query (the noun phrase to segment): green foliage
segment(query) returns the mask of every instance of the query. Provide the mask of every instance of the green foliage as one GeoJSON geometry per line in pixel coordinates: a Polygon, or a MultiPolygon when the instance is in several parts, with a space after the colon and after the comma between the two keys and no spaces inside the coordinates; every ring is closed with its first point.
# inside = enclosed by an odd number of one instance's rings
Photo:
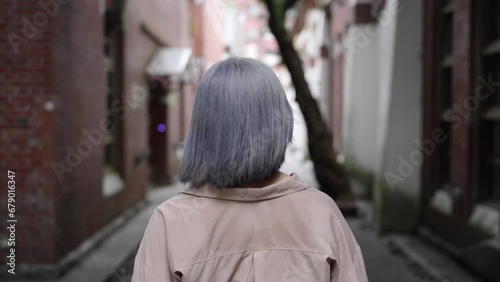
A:
{"type": "Polygon", "coordinates": [[[283,0],[259,0],[259,1],[267,6],[271,16],[273,17],[277,24],[281,25],[279,26],[284,26],[284,21],[286,10],[285,6],[285,1],[283,0]]]}

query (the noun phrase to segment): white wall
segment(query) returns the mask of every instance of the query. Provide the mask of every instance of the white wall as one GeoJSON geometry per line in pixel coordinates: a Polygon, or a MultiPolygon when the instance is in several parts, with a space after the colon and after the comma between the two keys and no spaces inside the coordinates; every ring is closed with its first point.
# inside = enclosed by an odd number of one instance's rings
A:
{"type": "Polygon", "coordinates": [[[394,7],[398,1],[396,0],[389,0],[386,4],[387,6],[382,13],[380,17],[381,19],[379,26],[378,38],[379,50],[378,56],[380,57],[378,69],[379,75],[379,83],[378,87],[379,95],[379,99],[377,104],[378,110],[377,122],[378,128],[375,145],[376,159],[375,168],[382,166],[383,158],[383,150],[384,152],[387,133],[387,126],[389,117],[390,105],[392,90],[394,54],[397,13],[394,9],[394,7]]]}
{"type": "Polygon", "coordinates": [[[346,55],[345,60],[343,119],[343,153],[347,168],[355,168],[374,174],[374,188],[375,214],[379,227],[386,230],[407,230],[413,227],[418,209],[421,175],[421,165],[413,167],[412,172],[402,178],[399,171],[401,164],[401,156],[408,160],[410,154],[416,150],[415,140],[420,140],[422,136],[423,54],[423,1],[388,0],[377,24],[368,24],[351,26],[347,34],[344,49],[346,55]],[[400,176],[397,182],[392,181],[389,185],[385,175],[389,172],[400,176]]]}
{"type": "Polygon", "coordinates": [[[344,96],[343,105],[344,115],[342,128],[343,142],[343,153],[346,164],[349,169],[360,169],[366,171],[373,172],[375,167],[376,156],[374,148],[374,142],[377,130],[377,119],[378,83],[379,81],[377,68],[379,63],[378,46],[378,37],[367,34],[366,29],[377,30],[376,24],[364,25],[352,26],[348,31],[346,37],[344,85],[344,96]]]}
{"type": "Polygon", "coordinates": [[[396,6],[397,0],[389,0],[385,12],[388,18],[380,34],[380,57],[388,59],[390,63],[386,64],[380,64],[380,78],[379,122],[380,130],[377,137],[378,167],[376,174],[375,199],[376,216],[379,220],[379,228],[386,230],[408,230],[413,228],[417,218],[421,180],[421,164],[413,167],[410,173],[401,173],[402,158],[408,160],[410,154],[417,150],[415,140],[421,140],[423,119],[422,115],[423,79],[423,6],[422,1],[400,1],[400,7],[396,6]],[[393,179],[386,177],[392,173],[399,178],[400,182],[394,183],[393,179]]]}

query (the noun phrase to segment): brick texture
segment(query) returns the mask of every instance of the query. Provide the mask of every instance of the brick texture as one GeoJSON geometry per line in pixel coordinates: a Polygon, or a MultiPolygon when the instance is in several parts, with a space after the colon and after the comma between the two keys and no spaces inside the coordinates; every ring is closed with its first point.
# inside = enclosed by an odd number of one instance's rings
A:
{"type": "MultiPolygon", "coordinates": [[[[144,198],[148,183],[148,163],[138,157],[148,152],[148,128],[147,96],[129,108],[129,114],[120,124],[122,174],[125,184],[123,190],[107,199],[102,193],[102,180],[104,168],[104,141],[92,143],[83,131],[97,132],[106,116],[106,87],[104,63],[104,12],[97,1],[42,0],[43,6],[36,0],[0,1],[0,144],[0,186],[7,187],[7,169],[16,172],[17,262],[41,265],[54,265],[111,220],[144,198]],[[58,176],[53,167],[55,161],[69,170],[58,176]],[[69,157],[68,150],[79,152],[79,158],[69,157]],[[75,162],[74,166],[68,165],[71,161],[75,162]]],[[[145,1],[126,1],[124,31],[124,80],[122,100],[129,99],[135,86],[143,86],[145,67],[160,44],[166,46],[183,46],[190,45],[186,2],[149,0],[145,1]],[[155,41],[143,32],[145,27],[161,42],[155,41]]],[[[0,235],[5,236],[6,208],[0,210],[0,235]]],[[[6,203],[6,193],[0,193],[0,203],[6,203]]],[[[0,262],[4,265],[5,256],[1,255],[0,262]]]]}

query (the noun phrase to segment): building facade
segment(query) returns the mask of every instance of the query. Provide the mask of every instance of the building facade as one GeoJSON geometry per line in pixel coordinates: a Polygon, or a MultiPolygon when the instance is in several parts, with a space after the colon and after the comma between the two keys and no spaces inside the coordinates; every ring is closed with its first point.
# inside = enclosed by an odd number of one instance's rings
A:
{"type": "MultiPolygon", "coordinates": [[[[150,168],[154,166],[149,157],[152,150],[150,128],[154,126],[157,132],[171,131],[175,142],[179,142],[183,125],[170,123],[182,114],[181,107],[175,104],[161,122],[151,119],[151,92],[161,91],[148,85],[151,76],[146,69],[161,48],[189,48],[191,43],[189,2],[177,0],[81,1],[54,0],[38,1],[8,1],[2,2],[0,12],[0,24],[7,32],[0,37],[0,166],[4,172],[11,171],[15,173],[15,200],[17,273],[57,276],[83,254],[88,246],[96,243],[95,238],[104,227],[123,212],[136,206],[144,197],[149,184],[150,168]]],[[[165,84],[175,90],[167,91],[180,101],[182,92],[192,92],[191,82],[182,75],[173,74],[165,84]]],[[[2,265],[7,265],[3,253],[9,251],[6,221],[1,221],[2,265]]],[[[173,155],[174,148],[167,147],[165,157],[173,155]]],[[[0,200],[6,204],[8,194],[2,193],[0,200]]],[[[0,216],[7,219],[7,209],[1,209],[0,216]]],[[[2,173],[1,181],[7,183],[7,173],[2,173]]]]}
{"type": "Polygon", "coordinates": [[[497,267],[500,256],[500,182],[498,118],[500,76],[499,49],[500,23],[498,19],[500,1],[449,0],[445,1],[366,0],[362,1],[334,1],[330,4],[333,72],[332,125],[336,148],[351,176],[369,188],[362,193],[374,200],[375,220],[380,231],[414,231],[428,238],[433,238],[482,276],[492,281],[498,281],[500,275],[497,267]]]}

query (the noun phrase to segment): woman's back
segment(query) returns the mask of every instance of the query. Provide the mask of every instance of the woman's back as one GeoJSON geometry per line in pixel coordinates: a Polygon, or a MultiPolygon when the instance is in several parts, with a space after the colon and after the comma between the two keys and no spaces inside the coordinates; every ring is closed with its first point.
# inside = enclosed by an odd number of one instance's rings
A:
{"type": "Polygon", "coordinates": [[[208,186],[188,189],[177,196],[165,202],[156,209],[149,224],[135,262],[133,282],[151,281],[362,281],[367,281],[362,255],[358,245],[339,210],[331,198],[314,188],[309,187],[301,181],[297,175],[292,174],[288,179],[262,188],[228,188],[218,189],[208,186]]]}
{"type": "Polygon", "coordinates": [[[180,170],[180,181],[191,185],[186,191],[160,205],[155,211],[147,228],[135,261],[133,282],[204,281],[216,282],[237,281],[320,281],[367,281],[361,251],[343,217],[332,199],[318,190],[310,188],[295,175],[286,175],[279,171],[284,160],[287,146],[292,141],[293,127],[293,112],[280,81],[270,68],[259,61],[243,58],[230,58],[214,65],[206,72],[198,87],[189,133],[186,139],[180,170]]]}

